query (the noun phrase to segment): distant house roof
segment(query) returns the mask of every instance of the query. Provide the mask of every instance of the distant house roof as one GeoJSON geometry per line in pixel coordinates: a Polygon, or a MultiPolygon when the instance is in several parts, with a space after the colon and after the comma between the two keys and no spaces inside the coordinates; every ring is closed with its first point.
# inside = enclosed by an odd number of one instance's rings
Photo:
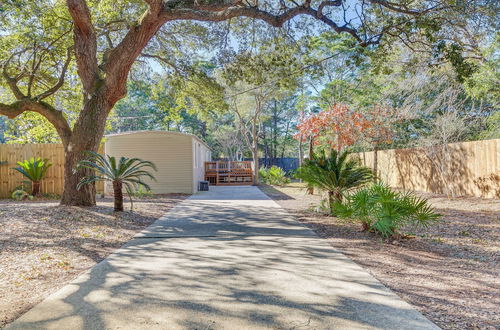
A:
{"type": "Polygon", "coordinates": [[[138,131],[130,131],[115,133],[105,135],[105,137],[123,136],[127,135],[140,134],[151,134],[172,135],[180,135],[189,136],[196,139],[198,141],[204,145],[209,149],[211,150],[210,146],[209,146],[201,139],[195,135],[190,133],[186,133],[174,131],[152,130],[140,130],[138,131]]]}

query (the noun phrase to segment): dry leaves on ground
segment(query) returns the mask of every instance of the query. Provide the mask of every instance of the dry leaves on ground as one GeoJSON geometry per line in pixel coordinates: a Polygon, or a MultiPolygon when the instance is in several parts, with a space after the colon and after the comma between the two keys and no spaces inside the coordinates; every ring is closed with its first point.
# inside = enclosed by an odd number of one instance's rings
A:
{"type": "Polygon", "coordinates": [[[57,201],[36,201],[30,202],[0,201],[0,328],[13,320],[50,294],[103,259],[126,242],[136,233],[149,225],[179,202],[185,199],[188,195],[171,194],[140,199],[134,202],[134,211],[114,213],[112,199],[100,199],[96,207],[84,208],[59,206],[57,201]]]}
{"type": "Polygon", "coordinates": [[[449,199],[443,196],[423,194],[443,217],[439,225],[423,230],[406,228],[415,238],[387,242],[370,233],[361,232],[358,225],[344,222],[332,217],[313,212],[310,207],[318,205],[321,199],[320,195],[307,195],[304,189],[296,184],[283,187],[261,187],[268,195],[316,232],[320,237],[328,239],[330,243],[363,267],[443,329],[500,329],[500,274],[498,266],[500,255],[500,201],[492,199],[464,198],[449,199]]]}

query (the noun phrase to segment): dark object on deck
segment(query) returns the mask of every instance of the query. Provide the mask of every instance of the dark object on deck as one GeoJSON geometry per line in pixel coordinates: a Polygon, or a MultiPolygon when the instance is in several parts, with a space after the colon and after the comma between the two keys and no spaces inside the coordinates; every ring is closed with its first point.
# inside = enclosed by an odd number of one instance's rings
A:
{"type": "Polygon", "coordinates": [[[209,182],[207,181],[199,181],[199,186],[198,190],[201,191],[209,191],[209,182]]]}

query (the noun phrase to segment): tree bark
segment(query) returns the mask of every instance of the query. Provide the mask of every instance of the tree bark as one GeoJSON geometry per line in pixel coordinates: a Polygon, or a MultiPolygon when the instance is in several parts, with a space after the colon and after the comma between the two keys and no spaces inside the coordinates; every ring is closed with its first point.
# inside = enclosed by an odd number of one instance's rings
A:
{"type": "Polygon", "coordinates": [[[97,203],[95,199],[96,193],[95,184],[85,185],[78,190],[76,186],[85,176],[92,175],[92,170],[88,169],[76,169],[77,164],[88,157],[86,151],[98,152],[99,146],[102,140],[104,134],[106,119],[111,106],[99,93],[89,99],[85,104],[80,116],[74,126],[72,135],[68,143],[64,145],[65,149],[64,186],[63,194],[61,200],[61,205],[84,206],[93,206],[97,203]]]}
{"type": "Polygon", "coordinates": [[[118,212],[124,210],[123,203],[123,198],[122,183],[117,181],[113,181],[114,201],[114,211],[118,212]]]}
{"type": "Polygon", "coordinates": [[[257,186],[260,182],[259,173],[259,166],[258,149],[256,148],[252,148],[252,152],[254,165],[254,180],[253,184],[257,186]]]}
{"type": "Polygon", "coordinates": [[[330,209],[330,213],[333,214],[334,212],[333,206],[334,202],[334,192],[332,191],[328,191],[328,200],[330,209]]]}
{"type": "Polygon", "coordinates": [[[374,149],[374,164],[373,168],[374,174],[374,181],[377,182],[378,182],[378,146],[379,145],[375,144],[374,149]]]}
{"type": "Polygon", "coordinates": [[[40,185],[41,185],[40,181],[33,181],[32,184],[32,190],[31,195],[34,196],[38,196],[40,192],[40,185]]]}
{"type": "MultiPolygon", "coordinates": [[[[309,143],[309,159],[313,159],[314,155],[313,153],[313,149],[314,141],[312,137],[311,136],[309,143]]],[[[311,186],[307,188],[307,194],[312,195],[314,194],[314,187],[311,186]]]]}

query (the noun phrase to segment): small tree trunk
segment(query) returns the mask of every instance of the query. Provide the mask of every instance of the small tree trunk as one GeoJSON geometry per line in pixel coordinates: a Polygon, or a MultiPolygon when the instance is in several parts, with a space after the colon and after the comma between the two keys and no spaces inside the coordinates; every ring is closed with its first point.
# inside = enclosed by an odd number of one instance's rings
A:
{"type": "Polygon", "coordinates": [[[341,193],[337,191],[337,192],[334,193],[334,197],[335,201],[341,203],[343,199],[343,197],[341,193]]]}
{"type": "Polygon", "coordinates": [[[333,214],[334,214],[334,207],[333,209],[334,201],[334,192],[332,191],[328,191],[328,200],[330,209],[330,213],[333,214]]]}
{"type": "Polygon", "coordinates": [[[374,151],[374,163],[373,167],[374,175],[374,181],[377,182],[378,182],[378,144],[375,144],[374,151]]]}
{"type": "MultiPolygon", "coordinates": [[[[298,143],[298,156],[299,160],[298,161],[298,165],[299,167],[302,166],[303,161],[303,157],[302,140],[302,136],[301,136],[298,143]]],[[[302,180],[301,181],[302,183],[302,180]]]]}
{"type": "Polygon", "coordinates": [[[32,190],[31,195],[34,196],[38,196],[40,193],[40,188],[41,184],[40,181],[33,181],[32,184],[32,190]]]}
{"type": "MultiPolygon", "coordinates": [[[[312,137],[311,136],[309,143],[309,159],[313,159],[314,156],[313,151],[313,147],[314,141],[312,137]]],[[[314,193],[314,187],[311,186],[307,188],[307,192],[309,195],[313,195],[314,193]]]]}
{"type": "Polygon", "coordinates": [[[123,203],[123,198],[122,183],[118,181],[114,181],[113,183],[114,197],[114,210],[115,212],[122,211],[124,210],[123,203]]]}
{"type": "Polygon", "coordinates": [[[254,164],[254,180],[253,184],[257,186],[260,182],[259,173],[259,165],[258,150],[257,148],[253,148],[252,151],[253,160],[254,164]]]}

